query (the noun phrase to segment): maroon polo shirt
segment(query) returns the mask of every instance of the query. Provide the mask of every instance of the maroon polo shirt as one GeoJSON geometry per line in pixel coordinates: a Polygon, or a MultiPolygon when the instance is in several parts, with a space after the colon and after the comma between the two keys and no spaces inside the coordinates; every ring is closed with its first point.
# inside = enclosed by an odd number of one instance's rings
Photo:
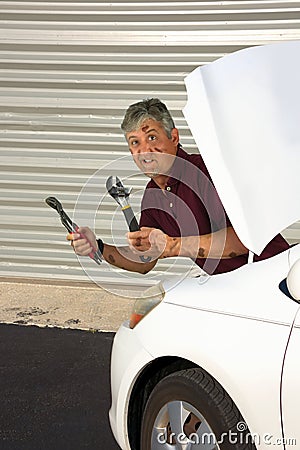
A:
{"type": "MultiPolygon", "coordinates": [[[[142,201],[141,210],[140,226],[158,228],[171,237],[198,236],[215,232],[231,225],[202,158],[199,154],[188,154],[179,146],[165,190],[160,189],[154,181],[150,180],[146,187],[142,201]]],[[[194,262],[210,274],[224,273],[235,269],[247,263],[248,259],[248,254],[227,259],[199,258],[194,262]]],[[[266,247],[260,256],[255,256],[253,261],[259,261],[275,255],[289,248],[288,244],[281,235],[277,235],[266,247]]]]}

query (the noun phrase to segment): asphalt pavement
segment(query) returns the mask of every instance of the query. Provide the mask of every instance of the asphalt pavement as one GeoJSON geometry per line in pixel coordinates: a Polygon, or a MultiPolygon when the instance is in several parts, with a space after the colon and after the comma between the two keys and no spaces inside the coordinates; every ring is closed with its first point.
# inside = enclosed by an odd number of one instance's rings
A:
{"type": "Polygon", "coordinates": [[[0,450],[84,450],[118,450],[109,426],[108,411],[110,406],[109,363],[114,332],[87,331],[76,329],[66,329],[8,324],[0,324],[0,383],[1,397],[0,420],[0,450]]]}

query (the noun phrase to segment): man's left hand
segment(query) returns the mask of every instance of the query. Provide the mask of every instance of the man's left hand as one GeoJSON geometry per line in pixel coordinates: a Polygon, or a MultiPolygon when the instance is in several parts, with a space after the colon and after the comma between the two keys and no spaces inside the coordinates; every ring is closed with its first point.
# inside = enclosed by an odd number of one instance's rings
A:
{"type": "Polygon", "coordinates": [[[127,232],[127,237],[130,248],[135,252],[142,252],[146,256],[150,256],[156,259],[166,257],[165,253],[169,236],[164,233],[159,229],[146,227],[142,227],[139,231],[131,232],[127,232]]]}

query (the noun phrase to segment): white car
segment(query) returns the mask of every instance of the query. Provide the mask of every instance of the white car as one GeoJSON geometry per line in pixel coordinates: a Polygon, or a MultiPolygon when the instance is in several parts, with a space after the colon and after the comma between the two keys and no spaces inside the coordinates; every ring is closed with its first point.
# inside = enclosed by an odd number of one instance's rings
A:
{"type": "Polygon", "coordinates": [[[203,277],[187,278],[171,291],[159,284],[153,296],[137,302],[130,321],[124,323],[116,334],[113,347],[111,368],[112,378],[112,406],[110,412],[111,427],[119,445],[123,450],[204,449],[271,449],[300,449],[300,430],[297,411],[300,400],[300,321],[299,304],[279,288],[288,275],[296,299],[300,300],[300,245],[296,246],[270,259],[244,266],[235,271],[210,277],[205,283],[203,277]],[[187,429],[186,418],[192,418],[194,428],[187,429]]]}
{"type": "MultiPolygon", "coordinates": [[[[130,321],[124,323],[115,336],[112,353],[111,374],[112,403],[109,415],[112,431],[122,450],[181,450],[248,449],[267,450],[273,449],[295,450],[300,448],[300,432],[298,412],[300,400],[300,245],[294,245],[290,249],[267,260],[248,264],[234,271],[209,277],[204,275],[186,278],[173,288],[167,283],[160,283],[146,292],[143,299],[136,302],[130,321]]],[[[227,152],[228,146],[218,150],[206,140],[206,152],[203,156],[229,216],[241,240],[254,252],[259,254],[262,249],[283,227],[284,220],[288,220],[287,225],[300,218],[299,185],[299,166],[300,133],[297,119],[294,131],[286,111],[283,111],[282,123],[286,120],[290,127],[282,157],[286,164],[277,163],[281,158],[279,150],[269,177],[276,182],[271,187],[269,182],[261,184],[255,177],[260,170],[238,171],[238,163],[242,163],[241,153],[234,162],[235,152],[227,152]],[[271,195],[278,188],[280,183],[280,195],[287,195],[283,208],[273,201],[271,195]],[[240,220],[246,213],[239,205],[249,205],[252,220],[240,220]],[[229,184],[228,167],[235,167],[229,184]],[[241,173],[243,177],[235,181],[234,176],[241,173]],[[270,197],[263,195],[270,188],[270,197]],[[258,223],[262,210],[265,214],[258,223]],[[292,134],[292,143],[288,138],[292,134]]],[[[247,154],[247,164],[251,166],[250,155],[259,169],[257,161],[268,161],[261,156],[264,149],[254,146],[251,155],[247,154]]],[[[271,130],[270,142],[278,143],[277,127],[260,125],[256,129],[271,130]]],[[[188,112],[186,117],[193,133],[195,113],[188,112]]],[[[265,103],[260,90],[257,94],[262,110],[265,103]]],[[[299,100],[292,111],[299,118],[299,100]]],[[[233,64],[235,59],[231,56],[224,64],[233,64]]],[[[287,48],[283,48],[286,64],[288,60],[287,48]]],[[[277,93],[281,83],[273,83],[277,93]]],[[[246,66],[247,71],[252,71],[252,62],[246,66]]],[[[243,98],[238,95],[235,101],[243,103],[243,98]]],[[[201,99],[195,96],[200,110],[201,99]]],[[[299,90],[290,96],[299,97],[299,90]]],[[[291,61],[298,59],[291,54],[291,61]]],[[[269,56],[264,54],[264,62],[269,56]]],[[[194,136],[197,143],[196,130],[194,136]]]]}

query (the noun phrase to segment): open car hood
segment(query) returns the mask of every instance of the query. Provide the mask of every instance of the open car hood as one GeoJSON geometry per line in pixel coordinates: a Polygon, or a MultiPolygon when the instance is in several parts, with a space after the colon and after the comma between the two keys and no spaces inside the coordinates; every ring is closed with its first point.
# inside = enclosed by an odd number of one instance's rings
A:
{"type": "Polygon", "coordinates": [[[299,86],[300,74],[300,40],[245,49],[226,56],[210,64],[197,68],[185,78],[188,100],[183,112],[198,147],[233,226],[243,244],[258,256],[273,237],[300,218],[300,90],[299,86]]]}

